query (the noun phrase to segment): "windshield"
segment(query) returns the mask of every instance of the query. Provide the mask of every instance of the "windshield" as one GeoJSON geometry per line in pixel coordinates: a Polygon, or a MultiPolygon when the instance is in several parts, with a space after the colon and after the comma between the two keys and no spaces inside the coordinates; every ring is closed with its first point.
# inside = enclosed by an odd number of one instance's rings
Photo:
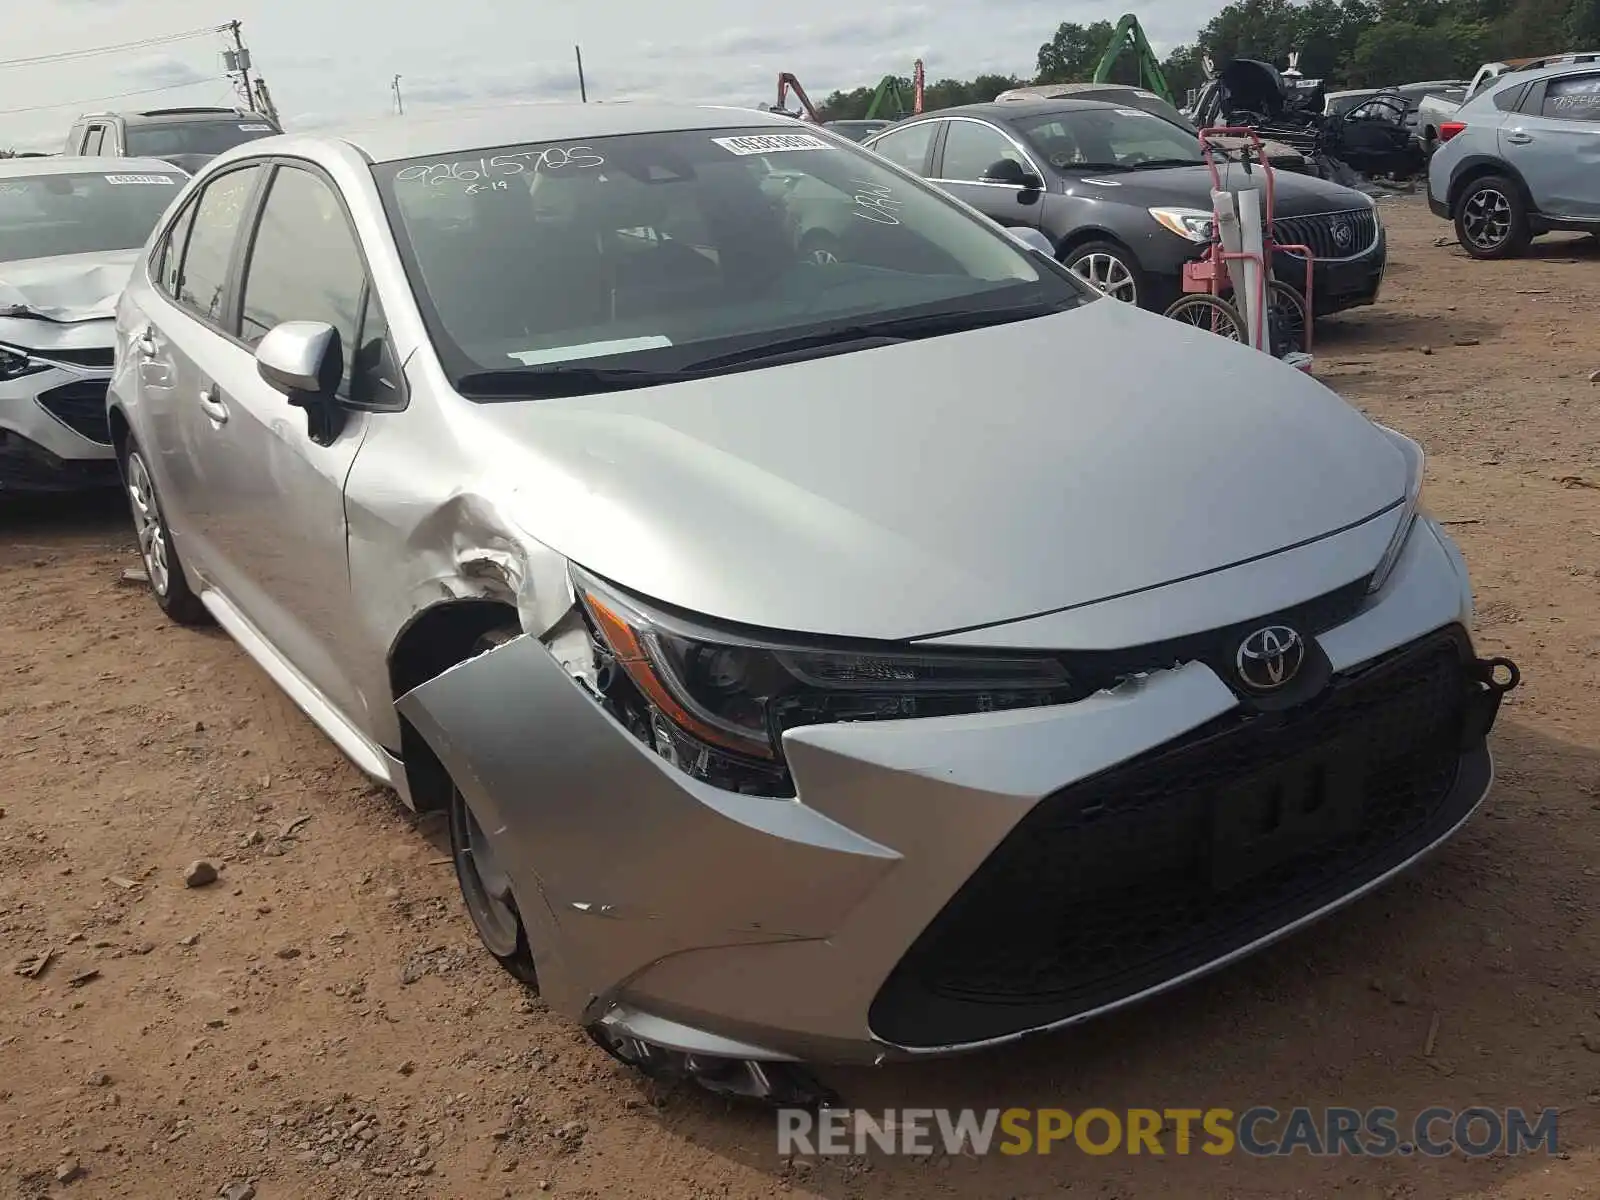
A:
{"type": "Polygon", "coordinates": [[[1099,172],[1203,164],[1198,138],[1168,121],[1137,108],[1098,106],[1092,109],[1073,110],[1017,120],[1012,124],[1037,151],[1058,170],[1093,170],[1099,172]]]}
{"type": "Polygon", "coordinates": [[[183,172],[176,170],[160,174],[77,173],[0,177],[0,262],[86,253],[133,249],[143,246],[156,222],[187,180],[183,172]]]}
{"type": "Polygon", "coordinates": [[[989,314],[1026,306],[1074,307],[1094,297],[1065,273],[928,187],[895,173],[868,152],[812,132],[777,132],[767,126],[595,138],[579,143],[504,146],[379,165],[373,168],[398,245],[441,362],[461,389],[464,377],[572,363],[637,372],[670,371],[867,322],[989,314]]]}
{"type": "Polygon", "coordinates": [[[172,122],[144,125],[129,125],[126,130],[126,152],[129,156],[161,158],[176,154],[196,154],[217,155],[241,143],[273,135],[277,132],[272,125],[264,120],[211,120],[172,122]]]}

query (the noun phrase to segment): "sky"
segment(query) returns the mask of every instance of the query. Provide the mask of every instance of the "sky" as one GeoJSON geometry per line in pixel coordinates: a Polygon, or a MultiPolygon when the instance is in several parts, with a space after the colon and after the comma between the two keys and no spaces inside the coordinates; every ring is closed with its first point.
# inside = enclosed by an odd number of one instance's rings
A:
{"type": "MultiPolygon", "coordinates": [[[[1031,75],[1037,49],[1062,21],[1114,20],[1134,6],[1124,0],[990,0],[986,3],[814,0],[784,7],[745,0],[679,0],[667,5],[635,0],[176,0],[28,0],[26,21],[11,13],[0,47],[0,148],[57,151],[75,117],[86,111],[236,103],[221,62],[222,36],[214,33],[115,53],[14,65],[14,60],[49,56],[212,28],[237,18],[257,71],[265,78],[287,129],[333,128],[393,113],[396,73],[407,112],[462,105],[579,99],[573,45],[581,45],[589,100],[651,99],[755,106],[774,102],[778,72],[793,72],[817,104],[831,91],[875,84],[884,74],[910,75],[914,59],[922,57],[929,80],[992,72],[1031,75]]],[[[1192,38],[1214,7],[1194,0],[1142,0],[1135,10],[1159,52],[1192,38]]]]}

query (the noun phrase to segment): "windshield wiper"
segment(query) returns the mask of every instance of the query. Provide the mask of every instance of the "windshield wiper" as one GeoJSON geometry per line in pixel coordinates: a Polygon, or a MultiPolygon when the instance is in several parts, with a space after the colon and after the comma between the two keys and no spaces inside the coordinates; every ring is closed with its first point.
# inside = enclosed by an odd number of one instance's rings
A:
{"type": "Polygon", "coordinates": [[[1020,321],[1065,311],[1078,305],[1076,297],[1070,304],[1057,301],[983,309],[951,311],[883,320],[843,324],[796,337],[772,341],[686,363],[679,367],[653,370],[566,365],[510,368],[469,373],[456,380],[456,390],[466,397],[481,399],[543,399],[664,385],[787,360],[807,358],[851,348],[864,349],[1020,321]]]}
{"type": "Polygon", "coordinates": [[[464,396],[485,400],[554,398],[653,386],[680,381],[686,377],[682,371],[565,366],[534,368],[520,367],[469,373],[456,380],[456,390],[464,396]]]}
{"type": "Polygon", "coordinates": [[[1198,158],[1166,158],[1146,160],[1132,165],[1129,169],[1137,171],[1141,170],[1160,169],[1204,165],[1203,160],[1198,158]]]}
{"type": "Polygon", "coordinates": [[[982,309],[949,311],[876,321],[853,322],[793,338],[767,343],[688,363],[684,369],[688,374],[703,375],[784,358],[809,355],[815,351],[848,347],[867,348],[917,339],[940,336],[1049,315],[1074,306],[1053,302],[1035,302],[1030,304],[982,309]]]}

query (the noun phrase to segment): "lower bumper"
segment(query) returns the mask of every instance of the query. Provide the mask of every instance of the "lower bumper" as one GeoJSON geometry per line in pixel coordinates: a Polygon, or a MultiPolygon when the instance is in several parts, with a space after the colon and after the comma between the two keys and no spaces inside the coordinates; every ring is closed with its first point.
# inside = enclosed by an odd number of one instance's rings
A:
{"type": "Polygon", "coordinates": [[[12,431],[0,429],[0,491],[42,493],[83,491],[116,486],[119,482],[117,465],[113,457],[77,458],[62,458],[34,442],[12,431]]]}
{"type": "Polygon", "coordinates": [[[1452,214],[1446,202],[1436,199],[1430,190],[1427,197],[1428,208],[1433,215],[1439,218],[1447,220],[1452,219],[1452,214]]]}

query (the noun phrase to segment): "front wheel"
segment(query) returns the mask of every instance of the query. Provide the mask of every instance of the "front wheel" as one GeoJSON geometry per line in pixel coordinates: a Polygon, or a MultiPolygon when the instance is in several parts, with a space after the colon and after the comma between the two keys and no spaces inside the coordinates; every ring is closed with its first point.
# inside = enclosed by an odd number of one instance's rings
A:
{"type": "Polygon", "coordinates": [[[1487,176],[1470,182],[1456,202],[1454,223],[1459,242],[1469,255],[1477,259],[1492,260],[1516,257],[1526,249],[1531,239],[1527,210],[1519,188],[1512,180],[1498,176],[1487,176]]]}
{"type": "Polygon", "coordinates": [[[1237,308],[1227,301],[1206,293],[1190,293],[1181,297],[1165,310],[1165,317],[1208,331],[1236,342],[1247,342],[1243,318],[1237,308]]]}
{"type": "Polygon", "coordinates": [[[1106,241],[1095,241],[1073,248],[1061,260],[1065,267],[1111,298],[1137,305],[1143,294],[1141,272],[1137,262],[1125,248],[1106,241]]]}
{"type": "MultiPolygon", "coordinates": [[[[502,863],[492,843],[460,789],[452,783],[448,812],[448,823],[453,861],[465,907],[482,944],[508,973],[536,990],[538,985],[535,962],[513,892],[510,872],[502,863]]],[[[488,633],[475,644],[474,656],[492,649],[517,635],[512,629],[488,633]]]]}

